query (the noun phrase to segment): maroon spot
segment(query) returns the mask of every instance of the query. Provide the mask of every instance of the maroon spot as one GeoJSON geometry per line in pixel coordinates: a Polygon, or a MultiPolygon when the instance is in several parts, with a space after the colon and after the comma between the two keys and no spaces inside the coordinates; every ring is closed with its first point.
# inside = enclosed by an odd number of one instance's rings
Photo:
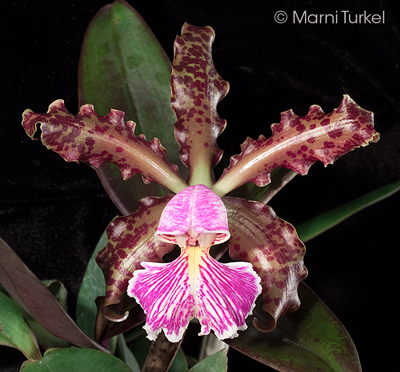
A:
{"type": "Polygon", "coordinates": [[[302,124],[297,126],[296,125],[296,130],[300,133],[304,131],[306,129],[304,125],[302,124]]]}
{"type": "Polygon", "coordinates": [[[117,150],[115,151],[119,153],[123,151],[123,148],[119,146],[118,148],[117,146],[115,150],[117,150]]]}
{"type": "Polygon", "coordinates": [[[321,126],[325,126],[330,124],[330,119],[328,118],[323,120],[322,120],[320,124],[321,126]]]}

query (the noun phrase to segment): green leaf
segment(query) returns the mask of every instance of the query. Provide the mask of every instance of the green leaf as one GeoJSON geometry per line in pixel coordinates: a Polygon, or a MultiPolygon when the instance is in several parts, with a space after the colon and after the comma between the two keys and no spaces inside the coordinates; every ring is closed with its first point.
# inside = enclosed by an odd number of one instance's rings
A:
{"type": "Polygon", "coordinates": [[[261,333],[250,323],[248,329],[240,334],[238,338],[226,341],[230,346],[251,357],[282,372],[360,372],[361,368],[357,352],[353,342],[347,331],[337,318],[306,284],[300,282],[299,291],[301,306],[297,311],[284,315],[279,321],[276,329],[269,333],[261,333]]]}
{"type": "Polygon", "coordinates": [[[188,370],[188,365],[183,350],[180,348],[176,354],[176,355],[168,371],[169,372],[184,372],[188,370]]]}
{"type": "Polygon", "coordinates": [[[65,287],[59,280],[55,279],[51,280],[43,280],[42,282],[49,290],[54,296],[65,311],[68,311],[67,300],[67,291],[65,287]]]}
{"type": "Polygon", "coordinates": [[[96,256],[99,251],[104,248],[107,242],[107,234],[105,230],[96,246],[87,266],[82,282],[78,296],[76,311],[76,320],[79,327],[88,335],[92,338],[94,338],[94,331],[97,314],[97,307],[95,301],[98,296],[104,296],[106,289],[103,272],[102,271],[95,261],[96,256]]]}
{"type": "Polygon", "coordinates": [[[204,359],[191,368],[189,372],[227,372],[227,354],[225,350],[222,350],[204,359]]]}
{"type": "Polygon", "coordinates": [[[41,359],[41,354],[35,337],[32,330],[27,322],[18,308],[9,297],[0,291],[0,345],[3,345],[15,348],[19,350],[30,360],[37,360],[41,359]]]}
{"type": "MultiPolygon", "coordinates": [[[[143,133],[150,139],[156,136],[168,150],[168,161],[179,165],[181,174],[186,177],[187,171],[180,162],[178,154],[178,146],[174,138],[173,127],[176,119],[170,105],[170,74],[171,70],[170,63],[164,51],[149,28],[139,14],[125,2],[120,0],[102,8],[96,15],[87,29],[82,49],[79,66],[79,82],[78,89],[80,106],[87,103],[93,104],[101,115],[107,115],[112,107],[126,112],[126,119],[135,121],[137,125],[137,133],[143,133]]],[[[98,173],[107,191],[122,213],[131,214],[136,208],[136,201],[143,196],[154,195],[162,196],[166,193],[157,185],[144,185],[140,177],[135,177],[125,183],[113,166],[106,164],[101,167],[98,173]]]]}
{"type": "Polygon", "coordinates": [[[146,358],[151,346],[151,341],[146,338],[146,334],[145,333],[138,337],[128,345],[130,349],[134,355],[140,366],[140,368],[142,368],[146,359],[146,358]]]}
{"type": "Polygon", "coordinates": [[[128,347],[126,344],[124,336],[121,334],[117,336],[117,346],[118,354],[121,360],[122,360],[131,368],[133,372],[140,372],[140,367],[135,357],[132,352],[128,347]]]}
{"type": "Polygon", "coordinates": [[[132,370],[121,360],[111,355],[96,350],[77,348],[70,348],[66,349],[51,349],[46,352],[42,360],[35,362],[25,362],[20,371],[27,372],[56,372],[54,371],[71,372],[81,371],[90,372],[132,372],[132,370]]]}
{"type": "Polygon", "coordinates": [[[79,346],[91,348],[96,348],[103,351],[108,351],[91,339],[82,331],[65,311],[52,294],[28,268],[9,246],[4,241],[0,239],[0,282],[17,303],[46,329],[52,334],[73,344],[79,346]]]}
{"type": "Polygon", "coordinates": [[[372,205],[390,196],[400,190],[400,181],[398,181],[385,186],[384,186],[366,194],[352,201],[338,207],[330,211],[321,214],[307,221],[300,224],[296,227],[298,234],[303,242],[310,240],[315,237],[338,224],[347,218],[367,207],[372,205]]]}

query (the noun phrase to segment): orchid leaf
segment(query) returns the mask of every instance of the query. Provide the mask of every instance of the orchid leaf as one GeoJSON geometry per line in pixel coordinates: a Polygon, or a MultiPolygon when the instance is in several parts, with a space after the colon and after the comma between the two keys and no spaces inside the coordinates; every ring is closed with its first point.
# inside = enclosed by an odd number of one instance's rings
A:
{"type": "Polygon", "coordinates": [[[37,341],[33,332],[28,323],[18,308],[10,298],[4,293],[0,292],[0,345],[12,347],[17,349],[23,353],[28,360],[37,360],[41,359],[41,355],[37,341]]]}
{"type": "Polygon", "coordinates": [[[126,344],[125,339],[123,334],[121,334],[117,336],[117,345],[118,355],[120,358],[122,360],[130,367],[133,372],[140,372],[140,367],[135,357],[132,352],[128,347],[126,344]]]}
{"type": "MultiPolygon", "coordinates": [[[[40,346],[45,349],[52,348],[64,348],[69,346],[68,342],[67,342],[60,338],[53,335],[49,332],[38,322],[33,318],[22,308],[19,308],[23,315],[30,325],[33,331],[40,346]]],[[[61,282],[57,280],[45,280],[41,282],[46,286],[56,299],[65,311],[68,311],[67,306],[67,290],[61,282]]]]}
{"type": "Polygon", "coordinates": [[[218,136],[225,128],[226,122],[218,116],[216,109],[217,104],[227,93],[230,85],[222,79],[217,72],[212,61],[211,48],[215,35],[212,27],[197,27],[185,23],[182,29],[182,36],[177,36],[175,43],[175,58],[172,66],[171,85],[172,91],[171,104],[177,118],[175,126],[175,135],[180,146],[180,155],[183,163],[188,167],[190,174],[188,182],[190,185],[203,184],[209,187],[214,183],[212,169],[219,161],[222,155],[222,151],[218,146],[216,140],[218,136]]]}
{"type": "MultiPolygon", "coordinates": [[[[128,313],[121,313],[123,308],[134,304],[135,301],[126,296],[128,281],[132,278],[133,272],[137,269],[142,268],[140,264],[142,261],[161,262],[163,255],[171,251],[175,245],[159,241],[156,237],[155,233],[160,216],[167,202],[171,199],[171,195],[161,198],[145,198],[139,201],[139,208],[135,213],[127,217],[119,217],[113,220],[107,229],[108,239],[106,247],[98,253],[96,260],[103,271],[106,283],[106,293],[105,298],[101,300],[100,308],[105,318],[111,321],[119,322],[127,318],[128,313]]],[[[140,318],[137,322],[132,319],[134,326],[145,319],[140,318]]],[[[130,330],[127,322],[124,331],[130,330]]],[[[97,336],[98,340],[100,335],[97,336]]]]}
{"type": "Polygon", "coordinates": [[[104,276],[101,269],[97,264],[95,260],[97,253],[106,246],[107,240],[107,235],[104,231],[90,259],[85,272],[77,299],[76,316],[76,320],[79,327],[88,335],[92,338],[94,338],[94,332],[97,313],[97,307],[95,301],[98,296],[104,296],[106,288],[104,281],[104,276]]]}
{"type": "Polygon", "coordinates": [[[161,145],[158,139],[154,138],[150,141],[146,141],[143,135],[136,137],[134,133],[136,125],[133,121],[124,122],[124,113],[114,109],[106,116],[100,116],[95,113],[92,105],[84,105],[76,116],[69,113],[62,100],[57,100],[50,105],[47,115],[34,113],[30,110],[24,110],[22,124],[28,135],[33,139],[36,131],[37,123],[41,123],[41,138],[44,145],[48,148],[56,152],[67,161],[86,162],[97,168],[104,163],[109,162],[117,164],[124,179],[128,179],[135,174],[141,174],[145,183],[154,182],[161,184],[175,192],[179,191],[188,185],[179,177],[177,166],[169,164],[166,159],[166,150],[161,145]]]}
{"type": "Polygon", "coordinates": [[[68,311],[67,298],[67,291],[65,287],[59,280],[54,279],[52,280],[43,280],[42,282],[49,290],[54,296],[65,311],[68,311]]]}
{"type": "MultiPolygon", "coordinates": [[[[157,137],[169,151],[167,157],[171,163],[178,164],[181,175],[186,175],[188,170],[179,162],[178,149],[172,129],[176,119],[170,105],[170,79],[171,63],[150,29],[138,13],[127,2],[119,0],[102,8],[91,21],[85,36],[80,57],[78,91],[80,105],[92,103],[101,115],[107,115],[111,108],[117,108],[125,112],[128,119],[137,123],[137,132],[145,134],[147,138],[157,137]]],[[[155,184],[145,185],[136,175],[125,183],[114,165],[105,164],[96,170],[104,186],[117,207],[126,215],[135,211],[137,207],[137,200],[145,196],[164,196],[166,191],[160,186],[155,184]]]]}
{"type": "Polygon", "coordinates": [[[260,323],[255,318],[255,326],[262,331],[270,331],[275,328],[278,318],[284,313],[296,310],[300,305],[297,293],[299,282],[306,277],[307,272],[304,266],[303,258],[305,253],[305,247],[298,237],[293,226],[277,217],[274,211],[270,207],[258,202],[229,197],[222,197],[227,210],[231,237],[229,243],[229,255],[236,260],[250,262],[261,279],[262,293],[262,310],[271,315],[266,323],[260,323]]]}
{"type": "Polygon", "coordinates": [[[101,352],[96,350],[76,348],[68,348],[66,349],[51,349],[46,352],[42,360],[35,362],[25,362],[20,370],[23,372],[52,372],[56,371],[71,372],[81,371],[90,372],[107,372],[111,371],[116,372],[132,372],[132,370],[121,360],[109,354],[101,352]]]}
{"type": "Polygon", "coordinates": [[[226,350],[222,350],[204,359],[191,368],[189,372],[227,372],[227,355],[226,350]]]}
{"type": "Polygon", "coordinates": [[[299,117],[291,110],[282,113],[280,123],[272,125],[272,136],[268,139],[261,135],[257,140],[248,138],[241,147],[241,154],[232,157],[230,166],[224,170],[223,174],[217,183],[212,188],[214,192],[221,196],[248,182],[253,182],[260,187],[267,185],[271,181],[270,176],[272,170],[281,167],[289,168],[300,174],[305,175],[312,164],[319,160],[325,165],[331,164],[339,157],[357,148],[379,140],[379,134],[374,130],[372,113],[359,107],[349,96],[345,95],[339,107],[329,114],[325,114],[319,106],[315,105],[311,106],[307,116],[299,117]]]}
{"type": "Polygon", "coordinates": [[[310,240],[327,230],[333,227],[354,214],[365,208],[390,196],[400,190],[400,181],[395,182],[372,191],[364,195],[336,208],[321,214],[309,220],[298,225],[296,228],[300,237],[304,242],[310,240]]]}
{"type": "Polygon", "coordinates": [[[75,345],[83,347],[99,349],[106,352],[107,350],[88,337],[75,323],[69,316],[51,293],[31,271],[26,266],[10,247],[0,238],[0,282],[7,291],[18,303],[27,312],[46,329],[55,336],[65,340],[75,345]]]}
{"type": "Polygon", "coordinates": [[[241,334],[239,338],[225,341],[231,346],[243,353],[281,372],[360,372],[361,368],[357,352],[352,339],[342,324],[320,299],[309,288],[306,284],[300,282],[299,291],[301,306],[297,311],[283,316],[279,321],[276,329],[270,333],[261,333],[253,325],[249,324],[249,328],[241,334]]]}

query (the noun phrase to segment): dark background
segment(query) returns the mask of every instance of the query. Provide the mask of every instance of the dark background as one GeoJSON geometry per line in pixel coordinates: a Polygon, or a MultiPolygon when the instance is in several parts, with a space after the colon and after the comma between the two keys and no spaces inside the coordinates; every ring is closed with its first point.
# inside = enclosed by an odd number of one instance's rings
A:
{"type": "MultiPolygon", "coordinates": [[[[381,134],[380,142],[348,154],[332,166],[314,165],[306,177],[298,176],[275,197],[271,203],[278,215],[295,225],[371,190],[400,179],[400,142],[399,103],[400,63],[399,8],[395,1],[285,1],[137,1],[131,0],[130,4],[142,15],[172,60],[173,41],[185,21],[200,26],[211,25],[217,34],[212,53],[216,67],[220,75],[231,84],[230,94],[219,104],[219,115],[228,121],[227,128],[218,140],[225,153],[222,164],[227,165],[231,155],[240,152],[239,146],[247,136],[270,135],[270,123],[279,122],[281,112],[291,108],[299,115],[306,115],[310,104],[318,104],[328,113],[338,106],[344,93],[348,93],[360,106],[375,113],[376,128],[381,134]],[[292,24],[292,11],[314,13],[339,13],[339,24],[292,24]],[[340,10],[348,10],[352,13],[385,13],[385,24],[343,24],[340,10]],[[290,19],[284,24],[277,24],[273,17],[277,10],[286,10],[290,19]]],[[[43,0],[39,2],[25,1],[8,2],[1,6],[0,72],[1,76],[0,125],[0,235],[41,279],[60,279],[68,288],[70,308],[74,308],[81,279],[92,250],[109,221],[119,213],[103,189],[94,171],[87,166],[67,163],[36,141],[30,141],[20,124],[22,112],[27,108],[45,113],[49,104],[58,98],[63,98],[70,112],[77,113],[77,71],[81,42],[90,20],[107,1],[55,1],[43,0]]],[[[356,215],[307,244],[306,264],[310,272],[306,281],[342,321],[352,336],[358,349],[364,371],[393,371],[398,369],[398,281],[399,245],[398,239],[400,195],[395,195],[356,215]]],[[[0,371],[18,371],[23,358],[19,352],[0,346],[0,371]]],[[[243,360],[235,353],[229,356],[230,372],[243,360]]],[[[254,368],[248,362],[246,368],[254,368]]]]}

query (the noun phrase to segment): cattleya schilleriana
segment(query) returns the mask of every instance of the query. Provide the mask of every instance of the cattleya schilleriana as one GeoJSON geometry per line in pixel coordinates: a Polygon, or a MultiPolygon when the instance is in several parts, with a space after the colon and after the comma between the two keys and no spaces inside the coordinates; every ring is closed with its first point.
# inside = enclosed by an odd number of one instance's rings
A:
{"type": "Polygon", "coordinates": [[[157,139],[147,141],[143,135],[134,136],[135,123],[123,121],[124,113],[112,109],[108,116],[97,116],[92,105],[84,105],[77,116],[68,113],[61,99],[52,103],[47,114],[38,114],[26,109],[23,115],[23,127],[33,139],[37,122],[41,123],[43,143],[69,161],[84,161],[97,168],[108,161],[118,166],[124,179],[140,173],[145,183],[157,182],[177,195],[142,198],[136,212],[128,216],[116,218],[107,228],[108,243],[96,258],[104,273],[107,287],[106,296],[98,301],[102,321],[98,321],[97,338],[106,339],[106,319],[127,324],[123,331],[145,320],[137,304],[129,313],[125,311],[133,296],[146,314],[146,331],[152,341],[163,330],[169,340],[175,342],[181,339],[190,319],[197,318],[201,325],[201,334],[208,334],[212,329],[219,339],[237,337],[237,331],[246,329],[245,319],[252,311],[257,297],[261,293],[261,308],[271,316],[266,324],[254,319],[253,323],[260,330],[273,330],[280,315],[299,308],[297,286],[306,275],[303,259],[305,248],[291,225],[277,217],[271,208],[262,203],[224,195],[250,181],[260,187],[270,184],[272,170],[282,167],[304,175],[312,164],[319,160],[325,165],[333,163],[335,159],[356,148],[378,140],[379,134],[373,129],[373,114],[359,107],[347,95],[333,112],[325,114],[319,106],[312,105],[306,116],[300,117],[289,111],[282,113],[280,124],[272,124],[272,136],[268,139],[261,135],[256,141],[248,138],[241,147],[241,154],[234,156],[219,180],[215,182],[212,170],[223,154],[216,141],[226,124],[216,113],[217,103],[227,94],[229,85],[218,74],[212,62],[211,47],[215,32],[209,27],[197,27],[185,24],[175,43],[175,57],[172,67],[171,85],[172,93],[171,103],[176,116],[175,137],[180,147],[180,158],[189,171],[187,182],[180,177],[177,167],[166,161],[166,151],[157,139]],[[228,241],[230,257],[235,261],[223,265],[210,255],[210,246],[228,241]],[[173,262],[162,263],[163,256],[174,249],[178,244],[182,252],[173,262]]]}

